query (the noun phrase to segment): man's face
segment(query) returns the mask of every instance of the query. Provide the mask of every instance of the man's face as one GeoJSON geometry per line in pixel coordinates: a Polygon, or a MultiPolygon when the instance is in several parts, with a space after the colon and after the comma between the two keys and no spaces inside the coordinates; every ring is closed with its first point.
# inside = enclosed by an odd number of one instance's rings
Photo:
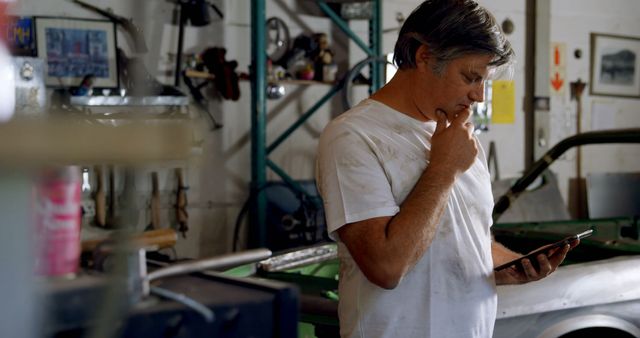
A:
{"type": "Polygon", "coordinates": [[[453,119],[460,113],[465,110],[470,110],[474,103],[484,101],[484,82],[489,75],[491,69],[488,64],[492,61],[492,55],[476,54],[461,57],[448,62],[440,73],[435,73],[433,69],[433,60],[427,60],[427,66],[423,73],[425,78],[422,99],[417,99],[423,101],[422,110],[429,118],[436,119],[435,111],[441,110],[445,113],[449,122],[453,119]]]}

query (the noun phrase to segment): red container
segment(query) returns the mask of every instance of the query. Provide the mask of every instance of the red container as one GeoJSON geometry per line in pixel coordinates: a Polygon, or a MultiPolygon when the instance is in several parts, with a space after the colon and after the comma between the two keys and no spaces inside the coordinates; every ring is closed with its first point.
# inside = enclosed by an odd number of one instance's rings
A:
{"type": "Polygon", "coordinates": [[[81,248],[80,237],[81,215],[81,173],[79,168],[74,166],[47,168],[41,172],[36,182],[35,189],[35,218],[37,251],[36,258],[36,274],[55,277],[72,276],[78,271],[81,248]]]}

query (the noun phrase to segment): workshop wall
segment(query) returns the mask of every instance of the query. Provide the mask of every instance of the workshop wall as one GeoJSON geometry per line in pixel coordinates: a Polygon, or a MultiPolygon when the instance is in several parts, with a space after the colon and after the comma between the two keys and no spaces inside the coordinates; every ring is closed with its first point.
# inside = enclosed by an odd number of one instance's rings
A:
{"type": "MultiPolygon", "coordinates": [[[[640,127],[639,99],[590,95],[590,33],[603,33],[640,38],[640,2],[633,0],[622,0],[600,1],[596,0],[564,1],[551,1],[551,42],[566,44],[566,82],[581,80],[588,83],[582,98],[583,116],[581,123],[582,131],[586,131],[619,128],[635,128],[640,127]],[[580,50],[582,54],[581,58],[575,58],[574,50],[580,50]]],[[[611,172],[640,172],[640,148],[636,143],[627,145],[594,145],[582,147],[582,158],[583,174],[611,172]]],[[[568,86],[563,95],[552,95],[550,116],[551,144],[575,133],[576,101],[571,99],[568,86]]],[[[558,174],[561,191],[567,201],[569,178],[575,177],[575,151],[570,151],[552,166],[552,170],[558,174]]]]}
{"type": "Polygon", "coordinates": [[[525,33],[525,1],[491,0],[477,1],[490,10],[494,15],[499,24],[508,19],[514,23],[514,31],[507,36],[516,55],[512,74],[505,74],[504,80],[511,80],[515,82],[515,118],[513,123],[501,124],[493,123],[489,125],[489,130],[485,133],[480,134],[479,138],[486,153],[488,154],[490,142],[494,142],[496,147],[496,154],[498,159],[499,171],[501,178],[517,177],[525,168],[525,133],[525,116],[523,112],[523,105],[525,94],[525,33]]]}
{"type": "MultiPolygon", "coordinates": [[[[251,98],[249,81],[241,81],[239,101],[219,100],[211,96],[209,110],[223,127],[212,131],[209,119],[200,117],[195,137],[200,143],[199,154],[186,162],[157,164],[140,169],[136,177],[136,190],[139,194],[140,224],[148,223],[149,172],[159,171],[162,200],[162,218],[169,226],[174,224],[173,209],[176,182],[172,169],[178,166],[186,167],[189,205],[189,232],[186,239],[180,239],[176,249],[179,257],[204,257],[231,251],[234,225],[241,207],[247,198],[251,168],[250,155],[250,129],[251,98]]],[[[569,53],[579,47],[583,53],[582,59],[567,58],[567,79],[572,81],[578,78],[589,80],[589,31],[640,36],[640,4],[635,0],[585,0],[575,1],[552,0],[552,41],[566,42],[569,53]]],[[[495,0],[478,1],[489,8],[500,23],[507,18],[514,22],[515,30],[509,37],[517,55],[514,74],[516,114],[514,124],[492,124],[480,139],[486,151],[491,140],[496,143],[502,177],[516,177],[524,168],[524,115],[522,107],[524,92],[525,1],[495,0]]],[[[111,7],[115,13],[133,17],[143,28],[150,52],[142,56],[149,71],[165,83],[172,84],[178,33],[177,27],[173,23],[175,6],[168,1],[136,1],[102,0],[91,2],[101,7],[111,7]]],[[[214,0],[226,17],[220,19],[212,12],[213,23],[205,27],[186,27],[184,54],[197,54],[212,46],[227,48],[226,59],[238,61],[237,71],[246,73],[251,60],[250,0],[214,0]]],[[[329,20],[321,16],[312,1],[268,0],[266,17],[277,16],[288,24],[292,38],[301,33],[327,32],[341,75],[350,66],[363,59],[364,55],[354,43],[347,40],[329,20]]],[[[342,111],[339,98],[326,105],[269,157],[296,179],[311,179],[314,175],[315,148],[319,134],[329,119],[342,111]]],[[[327,85],[285,85],[286,95],[281,99],[268,101],[268,144],[330,89],[327,85]]],[[[594,146],[584,151],[584,166],[587,171],[639,171],[640,155],[636,145],[602,149],[594,146]]],[[[586,117],[583,123],[583,130],[591,130],[591,107],[595,101],[611,106],[613,127],[639,126],[640,120],[636,115],[638,100],[588,96],[588,88],[583,102],[586,117]]],[[[12,11],[17,14],[99,18],[66,0],[19,0],[12,11]]],[[[399,0],[383,0],[383,52],[391,52],[397,35],[399,13],[406,18],[419,1],[399,0]]],[[[576,102],[570,102],[568,89],[563,97],[552,97],[552,118],[556,141],[572,133],[570,119],[576,102]]],[[[569,154],[553,168],[564,183],[573,173],[573,155],[569,154]]],[[[369,31],[365,21],[353,21],[349,25],[365,39],[369,31]]],[[[356,88],[353,101],[366,97],[366,88],[356,88]]],[[[119,44],[131,54],[124,37],[119,33],[119,44]]],[[[269,172],[269,180],[279,179],[269,172]]],[[[565,195],[566,187],[561,183],[565,195]]]]}
{"type": "MultiPolygon", "coordinates": [[[[189,231],[186,238],[180,238],[176,250],[179,257],[202,257],[225,253],[231,250],[235,222],[241,207],[248,197],[251,167],[250,154],[250,131],[251,95],[249,81],[241,81],[239,101],[226,101],[217,99],[213,89],[209,88],[210,111],[223,127],[212,131],[210,121],[203,116],[198,119],[199,128],[194,132],[194,138],[199,143],[198,154],[186,162],[156,163],[136,169],[135,190],[138,196],[135,200],[139,211],[137,228],[143,228],[149,221],[150,172],[158,171],[160,180],[162,221],[165,226],[175,227],[174,211],[176,180],[172,170],[176,167],[184,167],[188,189],[189,231]]],[[[132,16],[137,24],[142,27],[150,50],[143,57],[148,71],[167,84],[173,84],[178,31],[175,21],[175,6],[167,1],[147,1],[125,2],[117,0],[109,0],[94,4],[100,7],[113,9],[114,13],[127,17],[132,16]]],[[[251,59],[250,1],[214,1],[226,17],[220,20],[212,11],[212,23],[204,27],[185,27],[183,54],[199,54],[209,47],[223,47],[227,49],[226,59],[238,61],[237,72],[247,73],[251,59]]],[[[331,107],[337,103],[331,102],[312,117],[269,157],[295,179],[312,179],[314,175],[314,161],[317,138],[329,119],[331,107]]],[[[287,95],[280,100],[268,102],[267,144],[271,142],[331,88],[327,85],[284,85],[287,95]]],[[[299,5],[294,1],[279,1],[268,2],[267,16],[278,16],[288,22],[292,38],[302,33],[331,32],[329,20],[319,15],[312,2],[299,5]]],[[[12,13],[18,15],[38,15],[91,18],[102,18],[65,0],[54,0],[43,3],[36,0],[21,0],[13,6],[12,13]]],[[[123,32],[118,32],[118,43],[129,56],[133,56],[123,32]]],[[[335,52],[337,62],[345,63],[347,52],[339,51],[345,47],[330,45],[335,52]]],[[[124,189],[123,177],[116,177],[116,190],[119,195],[124,189]]],[[[279,179],[270,171],[268,180],[279,179]]],[[[245,242],[240,238],[240,249],[245,242]]]]}
{"type": "MultiPolygon", "coordinates": [[[[177,227],[175,213],[177,179],[174,172],[174,168],[184,168],[186,183],[190,188],[187,192],[190,230],[186,233],[186,238],[180,237],[176,249],[177,257],[201,257],[227,252],[231,246],[226,226],[228,209],[235,206],[238,202],[233,203],[226,201],[224,167],[222,148],[222,133],[210,131],[210,121],[200,117],[197,122],[198,128],[194,132],[194,140],[198,146],[194,149],[195,155],[187,161],[153,163],[140,167],[136,167],[135,186],[136,197],[132,206],[122,206],[121,209],[137,208],[137,229],[144,228],[150,221],[149,204],[151,187],[150,172],[157,171],[159,176],[162,227],[177,227]]],[[[110,0],[97,3],[88,1],[102,8],[111,8],[114,13],[126,17],[133,17],[135,23],[143,29],[149,52],[138,56],[143,58],[148,71],[166,84],[172,84],[178,35],[178,29],[174,23],[176,17],[175,6],[167,1],[128,1],[110,0]]],[[[51,16],[105,19],[66,0],[52,0],[44,2],[35,0],[21,0],[13,4],[11,10],[13,14],[32,16],[51,16]]],[[[222,33],[223,21],[215,19],[215,14],[211,13],[214,20],[210,25],[200,28],[187,27],[185,34],[184,54],[198,53],[208,46],[222,46],[225,38],[222,33]]],[[[124,33],[118,30],[118,44],[130,58],[135,56],[124,33]]],[[[125,190],[122,168],[116,168],[116,189],[118,196],[125,190]]],[[[147,109],[132,108],[128,108],[133,116],[147,113],[147,109]]],[[[85,227],[84,232],[89,233],[96,231],[93,227],[85,227]]],[[[198,112],[192,109],[190,114],[198,116],[198,112]]],[[[213,115],[220,113],[218,106],[213,115]]],[[[248,89],[244,88],[244,93],[247,98],[248,89]]],[[[84,223],[89,223],[91,219],[85,219],[84,223]]],[[[90,199],[87,193],[83,199],[90,199]]],[[[173,254],[168,250],[165,254],[173,254]]],[[[100,112],[105,112],[103,107],[100,112]]]]}

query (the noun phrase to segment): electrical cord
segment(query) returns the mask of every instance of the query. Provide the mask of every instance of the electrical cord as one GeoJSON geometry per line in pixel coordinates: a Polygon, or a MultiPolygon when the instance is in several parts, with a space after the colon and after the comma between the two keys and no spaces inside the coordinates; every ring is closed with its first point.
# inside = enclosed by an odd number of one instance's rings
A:
{"type": "Polygon", "coordinates": [[[215,320],[215,313],[205,305],[183,294],[177,293],[170,290],[154,286],[150,286],[150,292],[155,295],[171,300],[178,302],[190,308],[200,314],[206,322],[210,323],[215,320]]]}

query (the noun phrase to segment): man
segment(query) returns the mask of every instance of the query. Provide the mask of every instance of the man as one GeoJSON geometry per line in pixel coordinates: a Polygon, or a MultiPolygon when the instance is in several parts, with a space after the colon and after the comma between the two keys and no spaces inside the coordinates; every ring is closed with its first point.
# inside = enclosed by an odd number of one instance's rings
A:
{"type": "Polygon", "coordinates": [[[339,313],[341,337],[491,337],[496,315],[496,284],[515,284],[538,280],[554,271],[568,252],[570,245],[538,257],[538,270],[525,260],[522,269],[512,268],[494,273],[493,267],[521,256],[492,241],[490,230],[493,201],[488,170],[483,152],[474,136],[472,124],[468,121],[472,104],[483,101],[484,82],[495,70],[509,65],[514,52],[490,13],[471,0],[426,0],[410,15],[402,27],[394,52],[399,70],[390,82],[369,98],[331,122],[321,136],[318,155],[318,186],[323,198],[330,236],[338,242],[341,266],[339,286],[339,313]]]}

